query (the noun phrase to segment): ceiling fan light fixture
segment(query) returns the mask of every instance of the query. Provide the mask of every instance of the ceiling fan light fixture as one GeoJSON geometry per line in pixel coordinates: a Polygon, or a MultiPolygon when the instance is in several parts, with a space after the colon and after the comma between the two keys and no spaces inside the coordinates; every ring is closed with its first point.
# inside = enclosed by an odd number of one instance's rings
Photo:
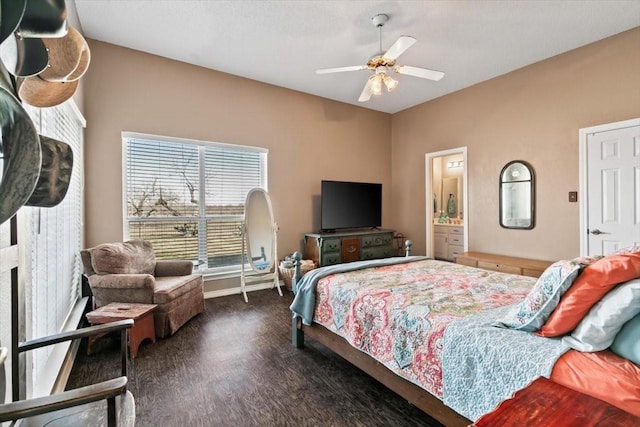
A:
{"type": "Polygon", "coordinates": [[[399,82],[388,75],[386,74],[382,74],[382,78],[385,86],[386,86],[388,92],[390,92],[397,88],[399,82]]]}
{"type": "Polygon", "coordinates": [[[376,73],[369,77],[360,94],[358,101],[363,102],[369,101],[373,95],[380,96],[383,90],[383,84],[388,93],[395,90],[400,83],[386,73],[393,71],[403,75],[407,75],[437,81],[443,78],[444,73],[440,71],[417,67],[402,65],[396,65],[396,60],[409,48],[416,43],[416,38],[409,36],[401,36],[392,44],[390,48],[383,52],[382,47],[382,29],[389,19],[389,16],[385,14],[378,14],[371,19],[374,26],[378,28],[379,38],[379,51],[376,55],[369,58],[365,65],[341,67],[315,70],[317,74],[325,74],[359,70],[367,70],[376,73]]]}
{"type": "Polygon", "coordinates": [[[369,79],[370,83],[369,88],[370,86],[370,94],[378,96],[382,94],[382,76],[379,74],[378,74],[371,76],[369,79]]]}

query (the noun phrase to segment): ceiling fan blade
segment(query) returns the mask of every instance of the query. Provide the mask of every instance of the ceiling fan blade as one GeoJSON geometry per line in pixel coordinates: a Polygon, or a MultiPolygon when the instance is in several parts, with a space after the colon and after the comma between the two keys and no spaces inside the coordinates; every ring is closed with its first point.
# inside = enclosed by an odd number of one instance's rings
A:
{"type": "Polygon", "coordinates": [[[394,68],[395,71],[400,74],[406,75],[438,81],[442,79],[445,74],[444,72],[410,66],[399,66],[394,68]]]}
{"type": "Polygon", "coordinates": [[[371,84],[371,79],[367,79],[367,81],[364,87],[358,100],[360,102],[364,102],[369,101],[372,95],[371,94],[370,86],[371,84]]]}
{"type": "Polygon", "coordinates": [[[324,69],[320,69],[316,70],[316,74],[324,74],[341,72],[354,71],[360,70],[367,69],[367,65],[359,65],[357,66],[352,66],[333,68],[324,69]]]}
{"type": "Polygon", "coordinates": [[[400,36],[396,41],[387,51],[383,56],[383,58],[392,60],[396,59],[410,47],[416,42],[416,39],[410,36],[400,36]]]}

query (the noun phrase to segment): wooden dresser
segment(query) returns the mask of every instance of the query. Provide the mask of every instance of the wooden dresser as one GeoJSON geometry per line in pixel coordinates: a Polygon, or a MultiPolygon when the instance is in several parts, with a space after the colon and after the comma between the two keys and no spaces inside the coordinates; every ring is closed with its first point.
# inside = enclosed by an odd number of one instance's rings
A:
{"type": "Polygon", "coordinates": [[[456,256],[456,263],[489,270],[534,277],[538,277],[553,263],[550,261],[536,260],[492,254],[477,252],[464,252],[456,256]]]}
{"type": "Polygon", "coordinates": [[[335,264],[355,261],[390,257],[396,254],[394,247],[394,230],[367,230],[365,231],[349,231],[330,233],[311,233],[305,234],[305,250],[304,258],[313,260],[318,267],[335,264]]]}

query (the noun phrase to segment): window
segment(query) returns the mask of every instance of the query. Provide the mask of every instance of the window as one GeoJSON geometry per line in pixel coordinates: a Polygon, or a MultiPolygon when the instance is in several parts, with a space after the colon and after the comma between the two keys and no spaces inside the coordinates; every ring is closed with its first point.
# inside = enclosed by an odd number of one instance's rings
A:
{"type": "MultiPolygon", "coordinates": [[[[3,345],[8,346],[11,342],[11,316],[17,316],[20,331],[17,339],[24,341],[55,334],[67,329],[77,327],[79,320],[72,315],[79,300],[81,268],[80,251],[82,240],[82,150],[84,119],[71,100],[54,107],[42,109],[24,105],[38,133],[67,143],[73,151],[73,170],[70,183],[65,197],[58,205],[50,208],[22,207],[17,214],[18,225],[13,233],[10,229],[8,220],[0,226],[0,247],[6,250],[13,240],[17,241],[18,250],[26,255],[17,258],[18,284],[20,288],[19,305],[25,309],[16,313],[11,312],[11,278],[8,272],[0,274],[2,285],[0,312],[0,337],[3,345]]],[[[25,371],[20,374],[20,379],[25,385],[20,388],[26,391],[26,396],[37,396],[50,394],[66,352],[55,346],[50,346],[26,353],[24,361],[25,371]]],[[[5,364],[8,378],[12,378],[10,364],[5,364]]]]}
{"type": "Polygon", "coordinates": [[[190,259],[200,271],[220,272],[237,270],[242,258],[242,242],[240,232],[243,220],[245,198],[250,189],[258,187],[266,189],[267,150],[261,148],[128,133],[123,133],[124,163],[124,229],[125,239],[144,239],[152,242],[157,257],[167,259],[190,259]]]}

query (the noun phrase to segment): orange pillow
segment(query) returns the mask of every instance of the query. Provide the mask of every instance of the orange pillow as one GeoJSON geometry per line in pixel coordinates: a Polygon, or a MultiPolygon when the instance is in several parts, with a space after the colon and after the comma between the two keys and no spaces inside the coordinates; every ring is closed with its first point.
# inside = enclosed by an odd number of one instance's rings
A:
{"type": "Polygon", "coordinates": [[[551,337],[564,335],[572,331],[595,304],[610,290],[617,285],[640,276],[640,253],[632,253],[612,255],[607,256],[586,267],[561,299],[557,307],[537,334],[546,337],[551,337]]]}

